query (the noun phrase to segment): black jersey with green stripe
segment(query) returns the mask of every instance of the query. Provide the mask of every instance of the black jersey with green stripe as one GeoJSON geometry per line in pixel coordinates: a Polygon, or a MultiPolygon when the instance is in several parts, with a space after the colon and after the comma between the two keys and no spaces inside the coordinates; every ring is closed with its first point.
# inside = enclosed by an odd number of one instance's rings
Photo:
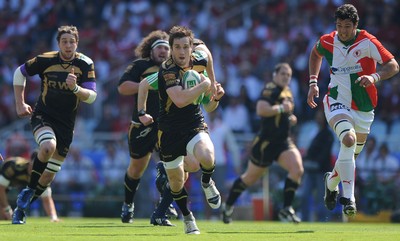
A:
{"type": "MultiPolygon", "coordinates": [[[[259,135],[262,139],[276,142],[277,141],[285,141],[289,137],[290,127],[289,117],[290,113],[282,113],[269,117],[265,117],[261,118],[261,127],[259,135]]],[[[291,90],[287,87],[283,88],[277,85],[273,82],[268,82],[264,88],[261,95],[260,100],[265,100],[271,105],[282,104],[284,100],[290,100],[293,104],[293,96],[291,90]]]]}
{"type": "Polygon", "coordinates": [[[41,93],[35,105],[35,112],[43,113],[60,122],[70,127],[74,126],[78,106],[80,102],[78,98],[67,86],[66,79],[72,68],[74,68],[74,73],[77,77],[77,83],[79,86],[88,87],[95,91],[95,81],[94,63],[90,58],[81,53],[76,53],[74,60],[67,62],[62,60],[59,56],[59,51],[51,51],[37,56],[27,61],[24,66],[26,73],[30,76],[38,74],[41,79],[41,93]]]}
{"type": "MultiPolygon", "coordinates": [[[[126,81],[130,81],[138,83],[143,79],[150,75],[155,73],[159,71],[159,66],[152,59],[148,58],[144,58],[142,59],[138,59],[133,61],[128,65],[119,81],[119,85],[126,81]]],[[[152,116],[155,121],[158,117],[159,111],[159,107],[158,94],[157,90],[149,90],[149,92],[146,104],[146,112],[152,116]]],[[[137,107],[136,109],[137,103],[137,94],[135,94],[133,100],[134,111],[132,117],[132,121],[138,122],[137,107]]]]}
{"type": "Polygon", "coordinates": [[[169,97],[166,91],[167,89],[178,85],[183,86],[181,81],[184,73],[188,70],[191,69],[195,70],[200,73],[204,73],[208,60],[207,54],[203,51],[197,50],[191,54],[191,67],[184,69],[175,64],[172,58],[167,59],[161,66],[158,76],[158,83],[160,103],[159,128],[162,131],[186,131],[205,126],[203,114],[199,105],[190,104],[182,108],[178,108],[169,97]]]}

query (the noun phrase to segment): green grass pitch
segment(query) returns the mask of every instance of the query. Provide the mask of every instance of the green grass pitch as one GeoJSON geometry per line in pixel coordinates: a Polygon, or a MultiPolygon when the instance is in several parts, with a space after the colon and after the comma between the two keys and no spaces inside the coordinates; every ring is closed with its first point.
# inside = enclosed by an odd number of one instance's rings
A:
{"type": "Polygon", "coordinates": [[[288,241],[293,240],[297,241],[314,240],[323,241],[330,240],[339,241],[343,240],[350,241],[366,241],[371,240],[378,241],[382,240],[385,241],[400,240],[400,224],[378,223],[311,223],[305,222],[298,224],[286,223],[267,221],[235,221],[228,225],[224,224],[220,221],[209,221],[197,220],[197,224],[201,232],[201,235],[185,235],[183,229],[183,222],[180,220],[172,220],[176,227],[163,227],[150,225],[148,219],[135,219],[133,224],[121,224],[120,219],[94,218],[63,218],[61,223],[51,223],[48,218],[42,218],[28,217],[26,225],[11,225],[11,221],[0,221],[0,240],[3,241],[51,241],[71,241],[75,240],[94,241],[108,240],[117,241],[121,240],[140,241],[151,241],[156,240],[165,241],[172,240],[176,241],[191,240],[224,241],[277,240],[281,240],[288,241]]]}

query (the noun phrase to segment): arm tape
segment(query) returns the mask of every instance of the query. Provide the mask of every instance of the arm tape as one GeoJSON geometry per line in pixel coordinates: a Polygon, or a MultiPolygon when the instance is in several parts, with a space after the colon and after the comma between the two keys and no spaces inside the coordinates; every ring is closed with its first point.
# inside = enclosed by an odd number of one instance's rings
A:
{"type": "Polygon", "coordinates": [[[90,104],[94,102],[97,96],[97,93],[96,92],[92,90],[88,90],[89,92],[89,97],[85,100],[83,102],[90,104]]]}
{"type": "Polygon", "coordinates": [[[23,74],[21,70],[21,66],[20,66],[15,70],[14,74],[13,83],[13,85],[21,86],[25,86],[26,84],[26,78],[23,74]]]}

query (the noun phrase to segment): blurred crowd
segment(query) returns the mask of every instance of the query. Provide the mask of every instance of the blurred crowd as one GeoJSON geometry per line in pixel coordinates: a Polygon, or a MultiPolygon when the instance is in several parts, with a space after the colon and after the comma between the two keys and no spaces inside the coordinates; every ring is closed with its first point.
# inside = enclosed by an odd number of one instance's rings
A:
{"type": "MultiPolygon", "coordinates": [[[[86,54],[94,60],[98,85],[98,96],[95,107],[83,107],[77,125],[77,138],[81,137],[90,142],[93,133],[118,133],[125,136],[133,109],[132,98],[119,96],[117,92],[118,81],[128,63],[134,59],[134,49],[145,35],[156,29],[168,31],[173,25],[185,25],[193,29],[194,33],[207,44],[213,55],[217,81],[222,83],[226,91],[226,96],[222,99],[218,114],[221,121],[235,134],[252,134],[258,129],[258,120],[255,113],[255,103],[264,84],[272,79],[273,66],[279,62],[287,62],[293,67],[293,77],[291,87],[295,97],[295,111],[299,121],[299,126],[293,134],[299,134],[302,124],[314,119],[316,111],[309,108],[305,102],[308,89],[308,60],[309,52],[319,36],[335,29],[333,14],[336,7],[346,2],[352,2],[359,11],[360,19],[359,28],[364,28],[374,35],[396,56],[400,56],[400,19],[396,16],[400,9],[400,2],[396,0],[356,0],[352,1],[334,0],[246,0],[226,0],[222,1],[204,0],[184,1],[180,0],[0,0],[0,129],[4,129],[11,125],[18,119],[15,112],[12,81],[14,70],[28,59],[46,51],[57,49],[55,35],[57,28],[61,25],[74,25],[78,27],[80,35],[78,51],[86,54]]],[[[375,118],[386,124],[388,134],[392,125],[400,120],[400,77],[396,76],[391,80],[378,83],[379,102],[375,118]]],[[[28,79],[26,97],[28,103],[33,104],[38,96],[40,85],[39,78],[35,76],[28,79]]],[[[119,155],[125,155],[122,164],[112,164],[116,157],[111,157],[102,163],[106,169],[119,168],[123,172],[128,162],[127,147],[123,146],[119,150],[119,155]]],[[[320,96],[324,95],[329,79],[328,64],[324,62],[319,78],[320,96]]],[[[110,183],[123,176],[116,171],[101,176],[101,182],[110,183]]],[[[102,143],[108,157],[115,147],[102,143]]],[[[96,173],[91,173],[85,177],[95,181],[100,178],[96,173]]],[[[246,156],[246,147],[242,146],[241,156],[246,156]]],[[[69,158],[79,159],[72,150],[69,158]]],[[[241,165],[234,161],[234,169],[241,165]]],[[[76,177],[74,181],[87,182],[76,177]]],[[[82,161],[82,165],[87,166],[88,161],[82,161]]],[[[58,182],[65,179],[60,176],[58,182]]],[[[70,187],[74,189],[75,182],[70,187]]]]}

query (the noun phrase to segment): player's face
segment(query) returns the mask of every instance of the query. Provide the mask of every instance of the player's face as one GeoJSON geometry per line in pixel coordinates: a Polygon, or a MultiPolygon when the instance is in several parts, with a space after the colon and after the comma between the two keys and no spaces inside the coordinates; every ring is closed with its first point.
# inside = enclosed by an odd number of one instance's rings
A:
{"type": "Polygon", "coordinates": [[[60,53],[61,58],[65,61],[70,61],[74,58],[76,50],[78,45],[78,41],[76,39],[74,35],[67,33],[63,34],[62,33],[60,40],[58,44],[59,45],[60,53]]]}
{"type": "Polygon", "coordinates": [[[190,62],[190,59],[192,51],[192,47],[188,36],[183,38],[175,39],[174,40],[171,53],[174,61],[178,66],[183,67],[188,67],[190,62]]]}
{"type": "Polygon", "coordinates": [[[279,86],[281,87],[285,87],[289,85],[291,80],[292,75],[292,71],[291,69],[284,66],[282,66],[279,71],[275,74],[274,78],[274,82],[279,86]]]}
{"type": "Polygon", "coordinates": [[[355,36],[356,35],[356,31],[357,25],[355,24],[349,19],[341,20],[343,19],[337,19],[336,22],[336,29],[338,33],[339,39],[344,42],[352,40],[355,36]]]}
{"type": "Polygon", "coordinates": [[[170,48],[166,46],[162,45],[159,45],[153,49],[152,50],[152,54],[151,57],[155,63],[160,64],[168,58],[170,54],[170,48]]]}

